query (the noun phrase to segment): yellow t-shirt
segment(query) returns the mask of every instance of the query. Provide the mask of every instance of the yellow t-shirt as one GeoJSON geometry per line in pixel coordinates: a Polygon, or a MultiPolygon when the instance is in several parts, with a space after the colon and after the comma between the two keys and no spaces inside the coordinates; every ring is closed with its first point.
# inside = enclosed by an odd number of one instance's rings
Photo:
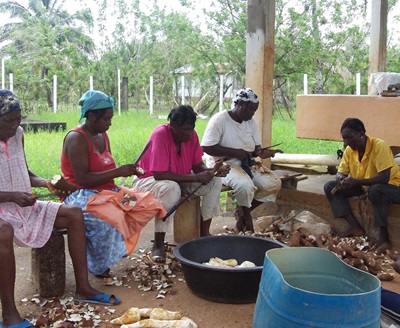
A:
{"type": "Polygon", "coordinates": [[[352,151],[351,147],[347,146],[344,152],[338,171],[339,172],[345,175],[349,175],[354,178],[359,179],[366,179],[374,177],[380,172],[390,168],[390,178],[388,183],[393,185],[400,186],[400,168],[394,160],[393,154],[388,144],[381,139],[367,136],[367,141],[365,153],[360,163],[357,149],[352,151]]]}

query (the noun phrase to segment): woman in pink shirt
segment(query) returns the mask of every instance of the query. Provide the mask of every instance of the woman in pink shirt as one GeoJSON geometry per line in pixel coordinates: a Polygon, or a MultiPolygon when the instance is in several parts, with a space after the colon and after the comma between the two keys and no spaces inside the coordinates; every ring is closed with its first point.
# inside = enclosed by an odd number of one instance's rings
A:
{"type": "MultiPolygon", "coordinates": [[[[217,163],[215,167],[211,169],[206,167],[202,161],[203,152],[199,142],[198,136],[195,130],[196,114],[191,106],[182,105],[172,109],[168,117],[170,123],[161,125],[155,128],[150,137],[151,144],[148,150],[139,163],[140,167],[144,169],[145,175],[136,178],[133,182],[132,187],[141,191],[150,191],[162,204],[167,211],[171,210],[179,201],[182,193],[189,194],[202,185],[194,194],[202,197],[201,213],[202,217],[201,235],[206,236],[210,234],[209,230],[212,217],[220,214],[220,193],[222,182],[217,176],[225,176],[229,170],[227,167],[222,167],[222,163],[217,163]]],[[[155,234],[152,255],[154,262],[165,262],[165,235],[171,225],[173,218],[173,214],[164,221],[159,218],[155,219],[155,234]]]]}

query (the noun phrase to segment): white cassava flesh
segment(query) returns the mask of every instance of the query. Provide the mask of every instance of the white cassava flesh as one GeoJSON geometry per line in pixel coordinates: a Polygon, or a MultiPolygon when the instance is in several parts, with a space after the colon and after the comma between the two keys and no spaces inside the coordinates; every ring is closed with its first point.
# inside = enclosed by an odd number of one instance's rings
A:
{"type": "Polygon", "coordinates": [[[129,324],[137,322],[141,319],[141,315],[138,307],[131,307],[120,317],[114,319],[110,321],[110,323],[115,324],[121,325],[124,324],[129,324]]]}
{"type": "Polygon", "coordinates": [[[51,180],[51,184],[55,186],[61,179],[63,177],[60,175],[54,175],[52,179],[51,180]]]}
{"type": "Polygon", "coordinates": [[[248,261],[244,261],[241,265],[238,265],[238,261],[235,259],[230,259],[224,260],[220,258],[216,257],[212,258],[209,258],[211,259],[207,262],[205,262],[202,264],[218,267],[235,268],[239,267],[243,268],[244,267],[255,267],[256,265],[252,262],[248,261]]]}
{"type": "Polygon", "coordinates": [[[140,308],[139,311],[142,319],[145,318],[150,318],[151,310],[152,312],[153,308],[140,308]]]}
{"type": "Polygon", "coordinates": [[[243,263],[238,266],[241,267],[254,267],[256,266],[253,262],[249,261],[244,261],[243,263]]]}
{"type": "Polygon", "coordinates": [[[197,328],[197,326],[193,321],[189,319],[183,320],[161,320],[149,319],[145,319],[138,322],[131,324],[126,325],[122,325],[121,328],[176,328],[197,328]]]}
{"type": "Polygon", "coordinates": [[[177,320],[181,319],[182,315],[178,312],[169,311],[161,308],[153,308],[150,313],[150,319],[163,320],[177,320]]]}

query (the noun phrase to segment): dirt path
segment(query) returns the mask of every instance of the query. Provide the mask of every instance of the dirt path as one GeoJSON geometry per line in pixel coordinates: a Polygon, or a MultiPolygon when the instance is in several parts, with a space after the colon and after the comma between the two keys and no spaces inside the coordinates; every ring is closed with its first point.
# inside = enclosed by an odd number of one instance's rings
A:
{"type": "MultiPolygon", "coordinates": [[[[99,327],[115,327],[108,323],[111,319],[121,315],[131,307],[148,308],[159,307],[173,311],[178,311],[195,321],[202,328],[236,328],[244,328],[252,326],[255,303],[235,305],[210,302],[193,295],[183,280],[182,274],[178,274],[174,280],[173,288],[174,292],[166,295],[164,299],[157,299],[158,291],[145,292],[138,289],[139,282],[123,278],[132,264],[132,258],[125,258],[112,268],[113,274],[117,276],[119,281],[124,280],[121,286],[105,286],[103,280],[90,276],[91,283],[97,288],[105,292],[114,294],[121,298],[123,302],[120,306],[110,307],[116,312],[109,311],[107,307],[98,307],[98,315],[102,322],[99,327]]],[[[41,312],[40,306],[30,301],[35,294],[31,281],[30,272],[30,249],[15,246],[17,262],[17,268],[16,297],[18,308],[24,317],[39,317],[41,312]],[[28,299],[21,302],[24,298],[28,299]]],[[[150,249],[153,232],[153,223],[151,222],[142,232],[137,251],[150,249]]],[[[66,296],[73,296],[75,286],[71,264],[67,263],[67,273],[66,296]]],[[[214,234],[223,231],[222,227],[226,225],[233,227],[233,218],[220,218],[213,223],[212,231],[214,234]]],[[[384,282],[383,286],[390,290],[400,293],[400,276],[396,275],[395,281],[389,282],[384,282]]],[[[171,235],[169,239],[172,242],[171,235]]]]}

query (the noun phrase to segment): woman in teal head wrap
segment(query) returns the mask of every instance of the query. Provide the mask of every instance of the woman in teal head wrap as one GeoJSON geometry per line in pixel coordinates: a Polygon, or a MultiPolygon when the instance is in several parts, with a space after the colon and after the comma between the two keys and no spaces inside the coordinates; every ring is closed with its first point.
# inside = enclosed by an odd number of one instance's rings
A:
{"type": "Polygon", "coordinates": [[[91,111],[110,108],[114,109],[114,100],[110,97],[100,91],[93,90],[89,90],[83,95],[79,101],[79,105],[81,106],[81,112],[80,123],[85,116],[86,118],[86,113],[91,110],[91,111]]]}
{"type": "MultiPolygon", "coordinates": [[[[137,164],[127,164],[117,167],[111,152],[108,136],[106,132],[109,128],[114,114],[114,102],[112,98],[99,91],[92,90],[86,92],[79,101],[81,108],[81,114],[80,121],[85,120],[83,124],[72,129],[66,136],[64,140],[61,158],[61,169],[64,177],[76,185],[79,189],[64,199],[64,203],[79,206],[83,211],[89,198],[102,190],[119,190],[114,182],[114,178],[131,176],[136,174],[137,164]]],[[[109,268],[125,255],[127,251],[122,234],[114,227],[84,210],[86,234],[88,242],[88,265],[90,273],[101,276],[109,275],[109,268]]]]}

